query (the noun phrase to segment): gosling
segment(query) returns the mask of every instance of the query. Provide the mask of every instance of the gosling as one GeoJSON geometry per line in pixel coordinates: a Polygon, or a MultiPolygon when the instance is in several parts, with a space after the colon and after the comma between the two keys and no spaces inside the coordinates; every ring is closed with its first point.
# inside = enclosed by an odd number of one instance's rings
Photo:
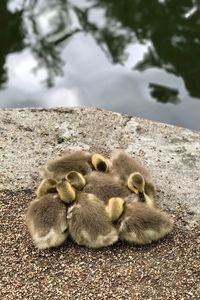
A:
{"type": "Polygon", "coordinates": [[[138,201],[141,202],[145,203],[149,206],[151,207],[155,205],[154,199],[152,194],[150,192],[151,196],[151,197],[145,193],[145,181],[143,176],[138,172],[133,172],[128,178],[128,180],[127,185],[130,190],[137,195],[138,195],[138,201]]]}
{"type": "Polygon", "coordinates": [[[111,174],[118,174],[123,182],[128,185],[128,186],[132,191],[138,193],[140,196],[142,201],[144,191],[152,200],[155,196],[156,192],[155,187],[153,183],[152,178],[148,170],[137,160],[133,158],[124,151],[122,150],[116,150],[112,153],[111,158],[111,166],[110,168],[111,174]],[[138,183],[139,183],[139,187],[143,187],[144,184],[144,190],[139,188],[139,191],[138,188],[138,183]],[[140,173],[140,178],[141,182],[137,182],[139,178],[138,176],[140,173]]]}
{"type": "Polygon", "coordinates": [[[82,245],[87,247],[96,249],[109,246],[115,243],[118,239],[118,235],[117,231],[113,225],[106,212],[104,203],[100,200],[94,195],[89,193],[79,192],[77,196],[75,204],[70,207],[68,211],[67,217],[69,226],[69,232],[72,238],[78,245],[82,245]]]}
{"type": "Polygon", "coordinates": [[[67,173],[74,171],[81,173],[83,175],[92,172],[93,168],[91,161],[92,154],[88,152],[84,151],[75,151],[77,152],[63,154],[61,157],[53,160],[51,160],[45,165],[39,168],[39,173],[42,178],[50,178],[56,180],[56,181],[64,179],[67,173]]]}
{"type": "Polygon", "coordinates": [[[54,190],[55,186],[55,182],[50,179],[48,180],[43,180],[39,187],[37,191],[37,198],[30,203],[27,210],[26,219],[27,226],[34,243],[38,249],[43,249],[60,246],[67,239],[68,235],[68,223],[66,218],[67,212],[67,207],[65,203],[71,203],[75,198],[75,191],[67,181],[65,185],[62,181],[62,183],[56,184],[56,193],[49,193],[51,190],[51,183],[54,190]]]}
{"type": "Polygon", "coordinates": [[[61,200],[67,203],[69,203],[75,200],[76,195],[74,187],[65,179],[64,179],[57,181],[53,179],[49,178],[45,178],[47,179],[43,179],[37,189],[36,193],[37,197],[41,197],[47,194],[52,193],[58,193],[59,196],[61,200]]]}
{"type": "Polygon", "coordinates": [[[47,179],[43,179],[39,185],[36,192],[37,197],[41,197],[49,193],[56,193],[56,187],[57,183],[56,180],[49,178],[45,178],[47,179]]]}
{"type": "Polygon", "coordinates": [[[128,196],[132,194],[129,188],[125,186],[118,176],[113,176],[113,175],[109,173],[105,173],[94,171],[93,172],[85,176],[86,181],[86,185],[84,186],[83,191],[87,193],[91,193],[95,195],[106,204],[107,204],[108,200],[113,197],[121,197],[123,198],[128,196]]]}
{"type": "Polygon", "coordinates": [[[74,171],[70,171],[72,172],[67,173],[65,177],[65,178],[71,185],[72,186],[77,190],[79,191],[83,189],[83,188],[86,184],[86,181],[84,177],[81,173],[74,171]]]}
{"type": "Polygon", "coordinates": [[[113,204],[116,208],[117,207],[114,220],[117,220],[116,226],[118,230],[120,240],[130,243],[142,245],[151,243],[160,239],[161,239],[171,231],[173,227],[173,222],[169,215],[159,209],[154,207],[150,207],[141,202],[134,202],[130,200],[126,200],[118,198],[111,198],[108,203],[107,211],[113,210],[112,208],[113,204]]]}
{"type": "Polygon", "coordinates": [[[52,194],[47,194],[36,199],[32,201],[29,205],[26,216],[26,223],[33,241],[37,248],[42,250],[47,248],[56,247],[64,243],[68,236],[68,225],[66,217],[67,211],[66,205],[62,202],[57,194],[50,193],[52,194]]]}
{"type": "Polygon", "coordinates": [[[91,160],[93,165],[95,169],[96,170],[101,172],[105,172],[106,173],[110,171],[111,164],[109,159],[105,158],[104,156],[97,153],[95,153],[94,155],[93,153],[91,160]]]}

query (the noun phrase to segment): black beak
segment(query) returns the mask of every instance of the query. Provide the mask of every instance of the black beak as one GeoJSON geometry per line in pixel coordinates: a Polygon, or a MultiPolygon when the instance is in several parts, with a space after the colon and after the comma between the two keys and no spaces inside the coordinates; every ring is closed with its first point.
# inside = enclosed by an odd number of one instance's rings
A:
{"type": "Polygon", "coordinates": [[[139,192],[139,198],[141,202],[145,202],[145,197],[144,192],[139,192]]]}

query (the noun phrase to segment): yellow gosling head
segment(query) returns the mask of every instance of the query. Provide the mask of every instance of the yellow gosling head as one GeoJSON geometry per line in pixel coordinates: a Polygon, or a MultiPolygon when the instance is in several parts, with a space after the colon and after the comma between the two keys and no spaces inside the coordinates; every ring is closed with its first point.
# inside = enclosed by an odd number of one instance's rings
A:
{"type": "Polygon", "coordinates": [[[106,212],[110,220],[113,221],[113,222],[118,220],[122,214],[124,210],[124,199],[123,199],[119,197],[113,197],[109,199],[108,204],[106,207],[106,212]]]}
{"type": "Polygon", "coordinates": [[[37,189],[36,193],[37,197],[40,197],[45,195],[49,193],[56,192],[56,186],[57,182],[53,179],[49,178],[45,179],[43,179],[37,189]]]}
{"type": "Polygon", "coordinates": [[[67,203],[70,203],[75,200],[76,196],[76,194],[75,190],[71,185],[70,183],[65,180],[63,180],[59,182],[56,187],[58,194],[61,200],[67,203]]]}
{"type": "Polygon", "coordinates": [[[96,153],[97,154],[93,154],[91,160],[92,164],[97,171],[104,172],[109,172],[111,164],[110,160],[101,155],[96,153]]]}
{"type": "Polygon", "coordinates": [[[143,177],[141,173],[137,172],[135,172],[131,174],[128,179],[128,187],[130,190],[136,194],[138,194],[141,201],[144,202],[145,200],[144,187],[145,189],[145,182],[143,177]]]}
{"type": "Polygon", "coordinates": [[[85,185],[86,185],[86,181],[82,174],[78,172],[74,171],[72,171],[66,174],[65,178],[71,185],[73,187],[78,190],[82,190],[85,185]]]}

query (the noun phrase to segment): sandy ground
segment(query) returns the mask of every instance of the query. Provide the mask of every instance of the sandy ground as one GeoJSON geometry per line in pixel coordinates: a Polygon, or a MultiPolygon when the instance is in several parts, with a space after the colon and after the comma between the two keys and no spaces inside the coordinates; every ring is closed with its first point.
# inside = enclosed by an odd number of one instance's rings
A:
{"type": "Polygon", "coordinates": [[[173,216],[176,220],[173,232],[161,241],[147,246],[135,246],[118,243],[111,247],[99,250],[91,250],[74,244],[68,240],[62,247],[51,250],[40,251],[35,248],[25,226],[24,214],[27,206],[32,197],[30,190],[15,193],[6,191],[0,193],[2,203],[1,210],[2,221],[1,226],[1,268],[2,272],[0,288],[1,292],[1,299],[52,299],[154,299],[199,299],[200,287],[200,252],[199,245],[200,227],[195,224],[192,230],[187,230],[187,221],[183,218],[189,212],[180,207],[173,216]]]}

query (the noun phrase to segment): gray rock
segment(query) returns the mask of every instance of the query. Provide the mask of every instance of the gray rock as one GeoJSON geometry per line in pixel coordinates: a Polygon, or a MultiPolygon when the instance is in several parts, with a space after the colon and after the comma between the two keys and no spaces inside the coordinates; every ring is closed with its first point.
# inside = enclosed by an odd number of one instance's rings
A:
{"type": "Polygon", "coordinates": [[[151,171],[159,192],[157,202],[172,210],[177,208],[179,204],[186,205],[195,215],[200,214],[200,133],[186,129],[163,124],[93,108],[76,108],[72,109],[60,108],[58,109],[19,109],[9,110],[5,109],[0,111],[0,128],[1,132],[0,151],[0,190],[8,189],[13,191],[21,189],[34,189],[39,180],[37,168],[48,160],[57,156],[63,151],[68,149],[73,150],[83,149],[94,151],[100,151],[108,155],[114,148],[120,148],[124,149],[132,155],[140,159],[151,171]]]}

